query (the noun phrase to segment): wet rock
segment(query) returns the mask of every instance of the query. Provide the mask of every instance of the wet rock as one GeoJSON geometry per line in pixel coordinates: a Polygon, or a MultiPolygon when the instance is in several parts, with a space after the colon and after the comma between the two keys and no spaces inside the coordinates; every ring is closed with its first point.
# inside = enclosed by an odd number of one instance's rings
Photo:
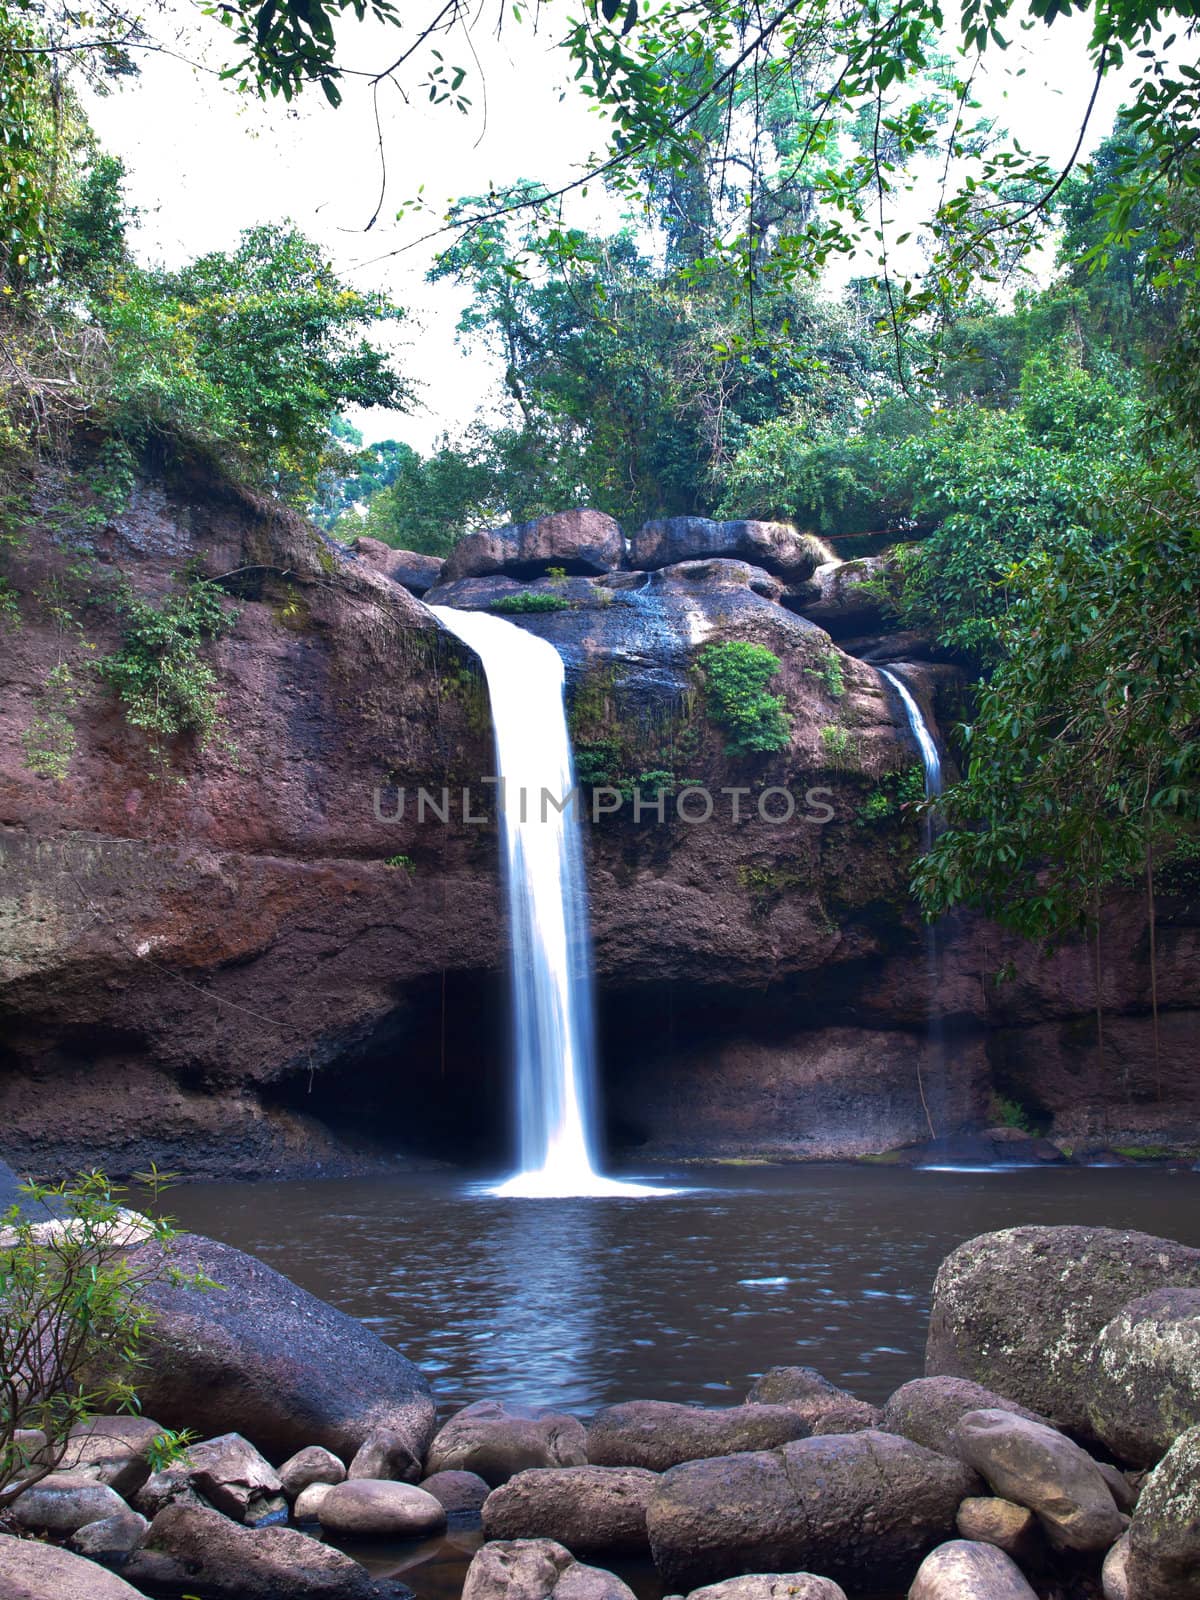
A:
{"type": "MultiPolygon", "coordinates": [[[[747,1394],[747,1403],[786,1407],[804,1419],[814,1432],[821,1418],[831,1415],[839,1418],[866,1404],[846,1390],[835,1385],[813,1368],[802,1366],[778,1366],[771,1368],[756,1381],[747,1394]]],[[[832,1431],[861,1431],[854,1428],[832,1431]]],[[[870,1413],[875,1414],[875,1408],[869,1406],[870,1413]]]]}
{"type": "Polygon", "coordinates": [[[908,1593],[908,1600],[1037,1600],[1036,1594],[1012,1559],[994,1545],[955,1540],[938,1547],[924,1560],[908,1593]]]}
{"type": "Polygon", "coordinates": [[[517,1474],[491,1493],[482,1511],[483,1532],[488,1539],[548,1538],[562,1544],[576,1554],[644,1555],[650,1553],[646,1525],[646,1509],[650,1496],[660,1481],[657,1473],[639,1468],[590,1465],[563,1469],[537,1469],[517,1474]]]}
{"type": "Polygon", "coordinates": [[[847,561],[826,561],[816,568],[807,582],[790,586],[783,595],[783,604],[823,628],[835,639],[877,631],[883,622],[883,601],[876,587],[891,569],[890,558],[879,556],[847,561]]]}
{"type": "Polygon", "coordinates": [[[530,522],[467,535],[458,541],[445,563],[442,576],[446,584],[464,578],[486,577],[499,572],[519,579],[543,575],[552,566],[562,567],[569,574],[598,574],[611,571],[621,563],[625,546],[619,526],[613,519],[595,510],[578,509],[555,513],[530,522]]]}
{"type": "Polygon", "coordinates": [[[294,1499],[308,1487],[317,1483],[330,1485],[343,1481],[347,1475],[345,1466],[338,1457],[321,1446],[308,1446],[296,1453],[279,1467],[278,1476],[284,1492],[290,1499],[294,1499]]]}
{"type": "Polygon", "coordinates": [[[315,1483],[309,1485],[297,1496],[292,1508],[293,1520],[300,1521],[319,1520],[320,1507],[329,1492],[335,1485],[331,1483],[315,1483]]]}
{"type": "Polygon", "coordinates": [[[1053,1542],[1060,1547],[1085,1552],[1106,1550],[1121,1534],[1124,1524],[1106,1482],[1088,1453],[1054,1429],[1002,1410],[982,1410],[967,1413],[956,1427],[957,1454],[982,1475],[998,1495],[1029,1507],[1036,1513],[1053,1542]]]}
{"type": "Polygon", "coordinates": [[[212,1509],[173,1504],[154,1517],[142,1545],[123,1570],[131,1583],[150,1592],[197,1594],[208,1600],[292,1600],[376,1600],[377,1591],[365,1568],[338,1550],[299,1531],[278,1526],[250,1529],[212,1509]]]}
{"type": "Polygon", "coordinates": [[[146,1518],[131,1510],[125,1510],[111,1516],[83,1525],[69,1537],[68,1543],[73,1552],[110,1567],[118,1567],[125,1562],[140,1543],[149,1525],[146,1518]]]}
{"type": "Polygon", "coordinates": [[[549,1408],[536,1408],[485,1400],[472,1404],[451,1417],[435,1436],[428,1452],[426,1466],[429,1474],[450,1470],[472,1471],[494,1488],[518,1472],[535,1467],[579,1466],[588,1462],[586,1435],[579,1420],[549,1408]]]}
{"type": "Polygon", "coordinates": [[[0,1594],[7,1600],[144,1600],[143,1596],[125,1580],[84,1557],[52,1545],[0,1534],[0,1594]]]}
{"type": "Polygon", "coordinates": [[[440,1531],[446,1526],[446,1511],[435,1497],[416,1486],[391,1480],[374,1480],[358,1478],[333,1486],[320,1502],[318,1515],[322,1528],[339,1536],[416,1538],[440,1531]]]}
{"type": "Polygon", "coordinates": [[[846,1600],[844,1590],[830,1579],[809,1573],[788,1573],[747,1575],[730,1579],[692,1591],[686,1600],[846,1600]]]}
{"type": "Polygon", "coordinates": [[[1092,1431],[1120,1460],[1139,1468],[1154,1466],[1180,1434],[1200,1421],[1200,1288],[1167,1287],[1131,1301],[1101,1330],[1092,1349],[1089,1362],[1088,1413],[1092,1431]]]}
{"type": "Polygon", "coordinates": [[[1127,1530],[1108,1553],[1103,1563],[1101,1579],[1103,1600],[1130,1600],[1128,1571],[1130,1536],[1127,1530]]]}
{"type": "Polygon", "coordinates": [[[9,1514],[19,1527],[62,1535],[69,1535],[88,1523],[116,1515],[127,1509],[124,1501],[115,1491],[89,1477],[71,1474],[54,1474],[24,1491],[9,1508],[9,1514]]]}
{"type": "Polygon", "coordinates": [[[1034,1556],[1042,1542],[1039,1523],[1033,1512],[1027,1507],[999,1497],[967,1497],[960,1505],[956,1517],[956,1527],[963,1540],[993,1545],[1020,1564],[1026,1563],[1034,1556]]]}
{"type": "Polygon", "coordinates": [[[450,1518],[479,1516],[491,1490],[486,1481],[473,1471],[445,1470],[433,1474],[422,1480],[419,1486],[439,1500],[450,1518]]]}
{"type": "Polygon", "coordinates": [[[953,1455],[959,1453],[954,1431],[964,1415],[976,1410],[1003,1410],[1041,1424],[1048,1420],[970,1380],[944,1376],[913,1380],[897,1389],[884,1405],[882,1428],[910,1439],[930,1449],[953,1455]]]}
{"type": "Polygon", "coordinates": [[[422,1476],[422,1459],[413,1450],[408,1435],[389,1429],[377,1429],[371,1433],[353,1457],[345,1475],[351,1479],[390,1480],[413,1483],[422,1476]]]}
{"type": "Polygon", "coordinates": [[[237,1521],[252,1526],[286,1519],[287,1509],[282,1482],[272,1466],[253,1445],[239,1434],[229,1433],[188,1446],[186,1465],[193,1485],[212,1506],[237,1521]]]}
{"type": "Polygon", "coordinates": [[[60,1470],[89,1477],[107,1485],[126,1498],[137,1492],[150,1476],[149,1452],[152,1444],[164,1432],[158,1423],[141,1416],[98,1416],[72,1430],[60,1463],[60,1470]]]}
{"type": "Polygon", "coordinates": [[[434,1407],[426,1381],[414,1365],[351,1317],[320,1301],[251,1255],[196,1235],[181,1235],[164,1261],[159,1245],[145,1245],[129,1254],[130,1265],[140,1273],[168,1263],[187,1275],[203,1270],[222,1287],[209,1291],[163,1282],[148,1284],[142,1295],[156,1315],[144,1341],[146,1365],[139,1373],[139,1392],[145,1408],[168,1427],[187,1427],[216,1435],[235,1426],[271,1457],[281,1458],[316,1442],[347,1461],[373,1431],[384,1427],[406,1438],[415,1457],[422,1456],[434,1428],[434,1407]]]}
{"type": "Polygon", "coordinates": [[[579,1563],[566,1548],[549,1539],[487,1542],[475,1555],[468,1570],[462,1592],[462,1600],[549,1600],[553,1596],[555,1600],[636,1600],[631,1589],[610,1572],[579,1563]]]}
{"type": "Polygon", "coordinates": [[[1180,1435],[1145,1482],[1129,1528],[1128,1559],[1126,1565],[1130,1600],[1195,1600],[1200,1594],[1200,1425],[1180,1435]]]}
{"type": "Polygon", "coordinates": [[[588,1461],[603,1466],[635,1466],[659,1472],[683,1462],[770,1448],[807,1436],[811,1430],[805,1418],[787,1407],[750,1404],[726,1408],[709,1408],[657,1401],[635,1401],[600,1409],[591,1420],[587,1432],[588,1461]]]}
{"type": "Polygon", "coordinates": [[[697,517],[677,517],[647,522],[631,539],[630,566],[641,570],[665,568],[700,559],[729,558],[747,561],[792,582],[809,577],[821,562],[828,560],[828,551],[820,541],[786,523],[754,521],[715,521],[697,517]]]}
{"type": "Polygon", "coordinates": [[[1090,1349],[1103,1328],[1133,1299],[1169,1285],[1200,1287],[1200,1251],[1142,1233],[1098,1228],[1026,1226],[983,1235],[961,1245],[942,1263],[934,1287],[926,1355],[926,1374],[968,1377],[1076,1432],[1090,1436],[1090,1349]]]}
{"type": "Polygon", "coordinates": [[[351,548],[373,568],[418,597],[422,596],[439,581],[444,563],[442,558],[411,551],[396,549],[368,536],[361,536],[353,541],[351,548]]]}
{"type": "Polygon", "coordinates": [[[851,1588],[894,1587],[912,1577],[923,1555],[953,1534],[957,1507],[963,1498],[979,1492],[980,1479],[963,1464],[892,1435],[869,1431],[852,1435],[816,1437],[790,1443],[775,1451],[747,1453],[687,1463],[666,1472],[648,1507],[647,1524],[654,1559],[668,1585],[682,1589],[755,1570],[819,1572],[851,1588]]]}

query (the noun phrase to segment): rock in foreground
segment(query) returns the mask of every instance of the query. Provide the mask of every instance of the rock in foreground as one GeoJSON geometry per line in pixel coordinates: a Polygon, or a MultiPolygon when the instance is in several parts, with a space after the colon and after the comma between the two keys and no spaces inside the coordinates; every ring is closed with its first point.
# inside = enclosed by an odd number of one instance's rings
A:
{"type": "Polygon", "coordinates": [[[1014,1561],[1007,1555],[992,1545],[955,1540],[938,1547],[923,1562],[909,1592],[909,1600],[1037,1600],[1036,1594],[1014,1561]]]}
{"type": "Polygon", "coordinates": [[[464,1582],[461,1600],[549,1600],[553,1596],[555,1600],[635,1600],[632,1590],[611,1572],[578,1563],[568,1550],[552,1540],[494,1541],[483,1546],[473,1559],[464,1582]]]}
{"type": "Polygon", "coordinates": [[[630,1402],[603,1408],[595,1414],[587,1430],[588,1461],[607,1466],[635,1466],[658,1473],[684,1462],[772,1448],[809,1436],[811,1427],[805,1416],[785,1406],[747,1404],[723,1409],[647,1400],[630,1402]]]}
{"type": "MultiPolygon", "coordinates": [[[[138,1380],[143,1407],[168,1427],[189,1428],[212,1436],[235,1428],[273,1459],[281,1459],[310,1444],[319,1443],[347,1462],[371,1432],[383,1428],[403,1436],[417,1459],[423,1456],[434,1429],[435,1411],[426,1380],[408,1359],[379,1340],[357,1320],[322,1302],[249,1254],[192,1234],[179,1237],[167,1260],[187,1275],[202,1271],[221,1286],[207,1291],[164,1283],[152,1284],[143,1295],[157,1315],[144,1343],[148,1364],[138,1380]]],[[[129,1254],[133,1268],[153,1267],[163,1257],[159,1245],[147,1244],[129,1254]]]]}
{"type": "Polygon", "coordinates": [[[808,1573],[781,1573],[777,1574],[754,1574],[731,1579],[693,1591],[686,1600],[846,1600],[844,1590],[830,1579],[808,1573]]]}
{"type": "Polygon", "coordinates": [[[0,1595],[6,1600],[144,1600],[143,1596],[124,1579],[104,1570],[94,1562],[54,1546],[0,1534],[0,1595]]]}
{"type": "Polygon", "coordinates": [[[451,1417],[432,1440],[426,1464],[429,1475],[450,1470],[473,1472],[494,1488],[517,1473],[531,1468],[585,1465],[588,1459],[584,1428],[577,1419],[549,1408],[537,1408],[486,1400],[470,1405],[451,1417]]]}
{"type": "Polygon", "coordinates": [[[1169,1287],[1131,1301],[1101,1331],[1092,1350],[1089,1368],[1088,1412],[1093,1432],[1121,1460],[1140,1469],[1156,1465],[1178,1436],[1200,1421],[1200,1288],[1169,1287]]]}
{"type": "Polygon", "coordinates": [[[1090,1436],[1090,1351],[1099,1333],[1131,1300],[1172,1284],[1200,1288],[1200,1251],[1142,1233],[1087,1227],[1027,1227],[989,1233],[963,1243],[941,1264],[934,1287],[926,1355],[926,1374],[966,1377],[1048,1417],[1055,1425],[1090,1436]]]}
{"type": "Polygon", "coordinates": [[[659,1474],[639,1468],[588,1466],[558,1469],[537,1469],[520,1473],[492,1492],[483,1508],[483,1531],[487,1539],[549,1538],[568,1547],[574,1554],[649,1555],[645,1513],[650,1497],[660,1482],[659,1474]]]}
{"type": "Polygon", "coordinates": [[[388,1480],[350,1479],[332,1487],[320,1502],[316,1513],[323,1528],[338,1535],[360,1537],[419,1538],[441,1531],[446,1525],[446,1511],[438,1499],[416,1486],[388,1480]]]}
{"type": "Polygon", "coordinates": [[[1131,1600],[1196,1600],[1200,1595],[1200,1425],[1181,1435],[1145,1483],[1129,1529],[1128,1557],[1124,1564],[1131,1600]]]}
{"type": "Polygon", "coordinates": [[[688,1463],[666,1473],[648,1508],[647,1523],[653,1556],[668,1586],[683,1589],[748,1572],[814,1571],[851,1587],[894,1586],[911,1578],[921,1558],[935,1545],[953,1536],[960,1500],[979,1491],[980,1480],[967,1466],[892,1435],[870,1431],[805,1439],[771,1452],[748,1453],[688,1463]]]}

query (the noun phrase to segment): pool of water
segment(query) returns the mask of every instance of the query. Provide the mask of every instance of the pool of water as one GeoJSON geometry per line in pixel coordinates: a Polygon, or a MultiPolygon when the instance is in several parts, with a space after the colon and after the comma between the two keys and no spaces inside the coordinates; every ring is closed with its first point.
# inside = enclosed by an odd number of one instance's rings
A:
{"type": "Polygon", "coordinates": [[[375,1180],[188,1185],[171,1192],[170,1207],[185,1226],[248,1250],[365,1323],[416,1361],[429,1377],[443,1411],[486,1397],[552,1405],[583,1415],[619,1399],[654,1398],[719,1405],[739,1402],[756,1376],[774,1364],[809,1364],[862,1397],[879,1403],[901,1383],[921,1374],[930,1291],[939,1262],[960,1241],[985,1231],[1023,1223],[1084,1223],[1142,1230],[1200,1247],[1200,1173],[1168,1170],[1049,1168],[963,1172],[807,1165],[689,1168],[653,1177],[678,1192],[641,1199],[537,1200],[496,1197],[458,1175],[434,1173],[375,1180]]]}

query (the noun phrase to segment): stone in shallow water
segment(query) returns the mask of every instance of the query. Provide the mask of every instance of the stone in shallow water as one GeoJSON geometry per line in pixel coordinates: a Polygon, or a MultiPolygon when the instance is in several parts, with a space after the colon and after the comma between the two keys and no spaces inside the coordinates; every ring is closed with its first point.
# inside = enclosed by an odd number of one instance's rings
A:
{"type": "Polygon", "coordinates": [[[434,1473],[422,1480],[419,1486],[439,1500],[450,1517],[478,1517],[491,1490],[485,1480],[473,1472],[452,1469],[434,1473]]]}
{"type": "Polygon", "coordinates": [[[548,1408],[536,1408],[485,1400],[470,1405],[452,1416],[432,1440],[426,1463],[428,1474],[451,1470],[473,1471],[493,1488],[517,1473],[533,1467],[573,1466],[587,1464],[586,1436],[582,1424],[575,1418],[548,1408]]]}
{"type": "Polygon", "coordinates": [[[725,1408],[712,1408],[649,1400],[623,1403],[601,1409],[593,1417],[587,1430],[587,1458],[593,1465],[641,1467],[657,1473],[684,1462],[774,1447],[806,1436],[812,1431],[806,1418],[789,1407],[751,1404],[725,1408]]]}
{"type": "Polygon", "coordinates": [[[646,1509],[650,1495],[660,1482],[658,1473],[638,1468],[589,1466],[557,1469],[537,1469],[520,1473],[492,1492],[483,1508],[483,1531],[488,1539],[548,1538],[568,1547],[574,1554],[649,1555],[649,1545],[646,1527],[646,1509]]]}
{"type": "Polygon", "coordinates": [[[350,1479],[331,1488],[320,1502],[317,1514],[323,1529],[343,1536],[416,1538],[440,1531],[446,1526],[446,1510],[435,1497],[416,1486],[389,1480],[350,1479]]]}
{"type": "Polygon", "coordinates": [[[998,1409],[967,1412],[954,1430],[960,1457],[979,1471],[999,1496],[1033,1509],[1053,1542],[1061,1548],[1085,1552],[1107,1550],[1121,1534],[1124,1523],[1102,1474],[1087,1452],[1054,1429],[998,1409]]]}
{"type": "Polygon", "coordinates": [[[278,1475],[286,1495],[293,1499],[311,1485],[319,1483],[330,1485],[343,1481],[347,1475],[343,1462],[335,1455],[321,1446],[308,1446],[292,1456],[278,1468],[278,1475]]]}
{"type": "Polygon", "coordinates": [[[792,1573],[748,1575],[730,1579],[692,1591],[686,1600],[846,1600],[844,1590],[831,1579],[809,1573],[792,1573]]]}
{"type": "Polygon", "coordinates": [[[579,1563],[565,1547],[549,1539],[489,1542],[482,1547],[471,1562],[463,1587],[462,1600],[549,1600],[553,1596],[555,1600],[636,1600],[631,1588],[609,1571],[579,1563]]]}
{"type": "Polygon", "coordinates": [[[948,1542],[934,1550],[923,1562],[909,1591],[908,1600],[1037,1600],[1036,1594],[1014,1561],[993,1545],[957,1540],[948,1542]]]}

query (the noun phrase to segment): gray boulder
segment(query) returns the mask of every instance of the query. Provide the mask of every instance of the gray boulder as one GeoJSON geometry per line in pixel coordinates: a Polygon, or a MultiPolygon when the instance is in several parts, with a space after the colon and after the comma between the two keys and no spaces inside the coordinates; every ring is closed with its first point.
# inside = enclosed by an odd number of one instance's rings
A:
{"type": "Polygon", "coordinates": [[[426,1464],[428,1474],[450,1470],[471,1471],[484,1479],[493,1488],[519,1472],[534,1467],[578,1466],[587,1463],[586,1435],[579,1420],[549,1408],[536,1408],[485,1400],[472,1404],[454,1415],[437,1433],[429,1449],[426,1464]]]}
{"type": "Polygon", "coordinates": [[[1157,1463],[1180,1434],[1200,1422],[1200,1288],[1167,1287],[1140,1297],[1126,1306],[1100,1331],[1089,1356],[1088,1415],[1092,1431],[1119,1459],[1137,1468],[1147,1468],[1157,1463]]]}
{"type": "Polygon", "coordinates": [[[1040,1526],[1034,1513],[1027,1507],[996,1496],[967,1497],[960,1505],[956,1517],[956,1528],[962,1539],[974,1543],[991,1544],[1020,1564],[1025,1564],[1034,1557],[1042,1543],[1040,1526]]]}
{"type": "Polygon", "coordinates": [[[681,562],[663,569],[661,576],[662,581],[682,586],[703,586],[707,588],[747,588],[769,600],[778,600],[783,591],[783,582],[761,567],[742,561],[724,558],[681,562]]]}
{"type": "Polygon", "coordinates": [[[69,1547],[76,1553],[109,1567],[120,1567],[139,1545],[149,1525],[145,1518],[132,1510],[126,1510],[103,1519],[86,1524],[75,1531],[68,1540],[69,1547]]]}
{"type": "Polygon", "coordinates": [[[948,1454],[957,1454],[956,1427],[966,1413],[979,1410],[1004,1410],[1034,1422],[1045,1423],[1047,1419],[969,1380],[951,1377],[930,1377],[911,1381],[894,1392],[883,1408],[882,1430],[906,1437],[928,1448],[948,1454]]]}
{"type": "Polygon", "coordinates": [[[422,1476],[422,1461],[420,1456],[414,1453],[409,1436],[391,1429],[375,1429],[367,1438],[351,1460],[345,1476],[351,1479],[382,1479],[413,1483],[422,1476]]]}
{"type": "Polygon", "coordinates": [[[748,1572],[816,1571],[850,1588],[895,1587],[913,1577],[920,1560],[931,1548],[953,1535],[956,1509],[963,1498],[979,1492],[980,1480],[966,1465],[892,1435],[870,1431],[799,1440],[772,1452],[755,1452],[686,1463],[666,1472],[648,1507],[647,1524],[654,1559],[667,1584],[681,1590],[748,1572]]]}
{"type": "Polygon", "coordinates": [[[50,1476],[22,1492],[8,1510],[12,1519],[19,1527],[68,1536],[87,1523],[117,1515],[127,1509],[124,1501],[115,1491],[87,1476],[63,1473],[50,1476]]]}
{"type": "Polygon", "coordinates": [[[1126,1568],[1130,1600],[1196,1600],[1200,1595],[1200,1425],[1190,1429],[1177,1439],[1144,1484],[1130,1526],[1126,1568]]]}
{"type": "Polygon", "coordinates": [[[957,1455],[981,1474],[998,1495],[1033,1509],[1052,1541],[1059,1547],[1088,1553],[1105,1550],[1120,1536],[1124,1523],[1102,1474],[1088,1453],[1054,1429],[1002,1410],[981,1410],[965,1414],[956,1429],[957,1455]]]}
{"type": "Polygon", "coordinates": [[[600,1409],[591,1420],[587,1432],[588,1461],[603,1466],[636,1466],[658,1473],[683,1462],[771,1448],[808,1436],[812,1429],[804,1416],[787,1407],[750,1404],[726,1408],[710,1408],[658,1401],[635,1401],[600,1409]]]}
{"type": "Polygon", "coordinates": [[[550,567],[562,567],[567,574],[602,574],[619,567],[624,555],[624,542],[619,525],[610,517],[591,509],[574,509],[556,513],[522,524],[505,526],[495,530],[468,534],[458,541],[444,564],[441,581],[447,584],[465,578],[478,578],[500,573],[525,580],[545,574],[550,567]]]}
{"type": "Polygon", "coordinates": [[[830,1579],[809,1573],[790,1573],[749,1575],[730,1579],[692,1591],[686,1600],[846,1600],[844,1589],[830,1579]]]}
{"type": "Polygon", "coordinates": [[[792,585],[784,594],[784,603],[792,610],[825,629],[836,639],[876,631],[884,621],[884,603],[878,591],[879,584],[892,567],[888,557],[867,557],[850,561],[826,560],[816,568],[807,582],[792,585]]]}
{"type": "Polygon", "coordinates": [[[1036,1594],[1015,1562],[1001,1550],[990,1544],[956,1540],[942,1545],[930,1553],[923,1562],[909,1591],[908,1600],[1037,1600],[1036,1594]]]}
{"type": "Polygon", "coordinates": [[[462,1600],[552,1600],[619,1600],[636,1600],[631,1589],[612,1573],[579,1563],[562,1545],[547,1539],[489,1542],[473,1558],[463,1586],[462,1600]]]}
{"type": "Polygon", "coordinates": [[[288,1498],[293,1500],[306,1488],[316,1483],[333,1485],[346,1479],[346,1468],[340,1459],[322,1446],[308,1446],[295,1454],[282,1464],[278,1470],[278,1477],[288,1498]]]}
{"type": "Polygon", "coordinates": [[[287,1509],[282,1482],[272,1466],[251,1443],[236,1433],[229,1433],[188,1446],[186,1464],[193,1485],[210,1505],[235,1520],[251,1527],[286,1519],[287,1509]]]}
{"type": "Polygon", "coordinates": [[[446,1511],[435,1497],[416,1486],[389,1480],[348,1479],[343,1483],[333,1486],[320,1502],[317,1515],[323,1529],[343,1536],[409,1538],[425,1537],[446,1527],[446,1511]]]}
{"type": "Polygon", "coordinates": [[[828,551],[818,540],[787,523],[754,521],[714,521],[704,518],[683,516],[647,522],[631,539],[630,566],[642,570],[666,568],[699,559],[722,558],[741,559],[792,582],[808,578],[828,556],[828,551]]]}
{"type": "Polygon", "coordinates": [[[129,1253],[135,1271],[171,1264],[187,1275],[203,1270],[222,1287],[206,1291],[162,1281],[143,1291],[156,1316],[143,1345],[148,1364],[139,1375],[139,1393],[146,1410],[168,1427],[188,1427],[214,1436],[235,1427],[270,1457],[282,1459],[308,1444],[319,1443],[347,1461],[375,1429],[386,1428],[405,1437],[415,1457],[422,1457],[434,1429],[435,1413],[427,1382],[411,1362],[377,1338],[356,1319],[334,1309],[247,1253],[194,1235],[182,1235],[164,1260],[160,1245],[149,1243],[129,1253]]]}
{"type": "Polygon", "coordinates": [[[934,1287],[926,1355],[926,1374],[967,1377],[1049,1418],[1056,1425],[1090,1437],[1089,1397],[1091,1348],[1103,1328],[1133,1299],[1172,1284],[1200,1288],[1200,1251],[1142,1233],[1087,1227],[1027,1227],[982,1235],[959,1246],[941,1265],[934,1287]]]}
{"type": "Polygon", "coordinates": [[[60,1465],[61,1470],[89,1477],[106,1484],[123,1497],[136,1493],[150,1476],[149,1449],[163,1431],[158,1423],[142,1416],[97,1416],[71,1430],[60,1465]]]}
{"type": "Polygon", "coordinates": [[[435,1473],[422,1480],[419,1486],[439,1500],[450,1519],[478,1517],[491,1491],[489,1485],[477,1473],[455,1470],[448,1470],[435,1473]]]}
{"type": "Polygon", "coordinates": [[[487,1539],[548,1538],[566,1546],[576,1555],[649,1555],[645,1508],[660,1480],[657,1473],[638,1468],[589,1465],[562,1469],[537,1469],[517,1474],[489,1495],[482,1512],[483,1531],[487,1539]]]}
{"type": "Polygon", "coordinates": [[[126,1581],[90,1560],[61,1548],[0,1533],[0,1594],[7,1600],[144,1600],[144,1596],[126,1581]]]}
{"type": "MultiPolygon", "coordinates": [[[[785,1407],[803,1418],[814,1433],[829,1415],[841,1420],[854,1416],[872,1417],[862,1425],[869,1427],[881,1425],[878,1410],[859,1399],[848,1391],[835,1385],[813,1368],[802,1366],[777,1366],[771,1368],[756,1381],[747,1394],[747,1403],[785,1407]]],[[[821,1431],[862,1431],[855,1427],[827,1429],[821,1425],[821,1431]]]]}
{"type": "Polygon", "coordinates": [[[296,1600],[377,1600],[377,1589],[364,1567],[338,1550],[299,1531],[278,1526],[250,1529],[209,1508],[178,1504],[167,1507],[154,1518],[140,1547],[123,1570],[131,1583],[147,1591],[202,1595],[204,1600],[296,1600]]]}

